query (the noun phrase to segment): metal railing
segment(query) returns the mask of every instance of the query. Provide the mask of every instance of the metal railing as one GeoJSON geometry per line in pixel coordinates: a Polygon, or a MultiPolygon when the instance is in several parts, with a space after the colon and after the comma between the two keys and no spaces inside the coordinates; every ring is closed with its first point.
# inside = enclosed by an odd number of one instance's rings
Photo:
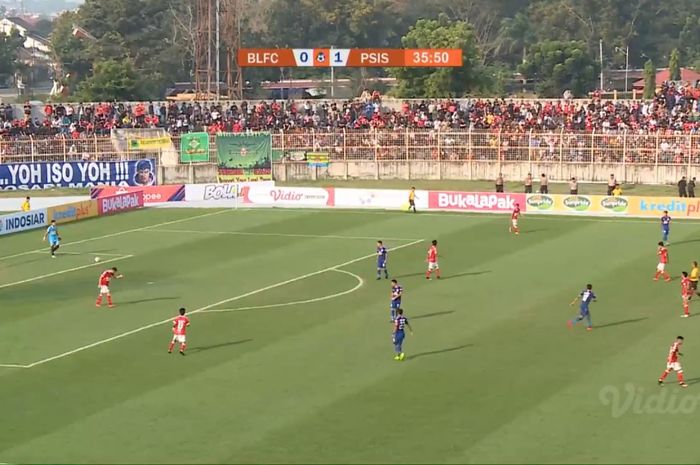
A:
{"type": "MultiPolygon", "coordinates": [[[[571,132],[566,130],[517,132],[480,130],[427,130],[405,129],[401,130],[363,130],[279,132],[272,133],[272,144],[276,160],[289,161],[300,159],[308,152],[326,152],[333,161],[382,161],[433,160],[513,163],[518,162],[572,164],[622,164],[655,166],[664,165],[700,165],[700,134],[682,134],[614,132],[571,132]]],[[[93,160],[108,161],[141,158],[144,152],[125,152],[117,149],[113,139],[108,136],[92,136],[77,139],[60,136],[48,138],[29,138],[17,140],[0,140],[0,163],[93,160]]],[[[216,137],[211,135],[209,162],[216,163],[216,137]]],[[[175,135],[172,139],[175,150],[179,148],[179,138],[175,135]]]]}

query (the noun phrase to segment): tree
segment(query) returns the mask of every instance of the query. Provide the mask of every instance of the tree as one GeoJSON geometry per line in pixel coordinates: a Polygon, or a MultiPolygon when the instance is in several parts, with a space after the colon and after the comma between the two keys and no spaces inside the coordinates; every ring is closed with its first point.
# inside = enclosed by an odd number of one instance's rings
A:
{"type": "Polygon", "coordinates": [[[680,54],[678,49],[674,49],[671,54],[669,61],[669,74],[671,80],[677,81],[681,79],[680,58],[680,54]]]}
{"type": "Polygon", "coordinates": [[[587,52],[586,44],[581,41],[546,41],[534,45],[530,49],[523,64],[519,66],[519,70],[527,79],[533,79],[537,82],[536,87],[538,96],[552,98],[560,97],[565,90],[569,90],[576,96],[583,96],[595,86],[595,82],[598,71],[598,65],[587,52]]]}
{"type": "Polygon", "coordinates": [[[462,96],[484,87],[488,83],[488,79],[480,62],[480,55],[475,43],[475,38],[472,29],[467,23],[460,21],[451,22],[446,16],[442,15],[438,20],[432,20],[420,19],[416,23],[402,39],[403,48],[456,48],[462,50],[463,66],[456,68],[396,68],[389,70],[389,74],[395,77],[398,81],[396,92],[397,96],[410,98],[425,97],[429,98],[454,96],[462,96]]]}
{"type": "Polygon", "coordinates": [[[644,66],[644,95],[643,95],[645,99],[650,99],[654,97],[656,89],[656,68],[652,60],[648,60],[644,66]]]}
{"type": "Polygon", "coordinates": [[[142,98],[143,94],[140,90],[138,84],[137,75],[130,59],[120,60],[109,60],[101,61],[95,64],[92,75],[81,83],[78,88],[78,94],[83,100],[90,101],[133,100],[142,98]]]}
{"type": "Polygon", "coordinates": [[[0,82],[4,81],[15,73],[20,68],[19,55],[20,49],[23,47],[24,39],[17,30],[12,29],[9,34],[0,33],[0,82]]]}
{"type": "Polygon", "coordinates": [[[522,63],[526,58],[528,46],[536,40],[535,32],[529,18],[526,14],[521,12],[512,17],[504,18],[501,22],[497,42],[497,54],[507,62],[516,63],[522,63]]]}

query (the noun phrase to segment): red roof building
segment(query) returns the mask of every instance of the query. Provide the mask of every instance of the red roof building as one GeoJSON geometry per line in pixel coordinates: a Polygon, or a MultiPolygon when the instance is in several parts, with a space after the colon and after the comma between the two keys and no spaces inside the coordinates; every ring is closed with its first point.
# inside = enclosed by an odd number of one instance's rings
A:
{"type": "MultiPolygon", "coordinates": [[[[700,81],[700,73],[686,68],[681,68],[681,77],[680,81],[687,83],[694,86],[697,81],[700,81]]],[[[670,72],[668,69],[664,69],[657,72],[656,77],[656,86],[659,87],[665,82],[670,80],[670,72]]],[[[634,82],[633,89],[638,90],[643,90],[645,86],[645,82],[643,78],[634,82]]]]}

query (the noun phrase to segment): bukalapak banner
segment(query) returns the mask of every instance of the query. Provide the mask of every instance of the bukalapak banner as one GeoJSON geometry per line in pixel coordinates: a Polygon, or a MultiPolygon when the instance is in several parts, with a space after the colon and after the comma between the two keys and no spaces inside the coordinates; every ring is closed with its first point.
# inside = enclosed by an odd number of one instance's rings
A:
{"type": "Polygon", "coordinates": [[[106,185],[119,186],[149,186],[157,184],[157,178],[155,160],[151,159],[142,159],[129,161],[113,162],[47,162],[0,164],[0,190],[41,189],[57,187],[93,187],[106,185]]]}

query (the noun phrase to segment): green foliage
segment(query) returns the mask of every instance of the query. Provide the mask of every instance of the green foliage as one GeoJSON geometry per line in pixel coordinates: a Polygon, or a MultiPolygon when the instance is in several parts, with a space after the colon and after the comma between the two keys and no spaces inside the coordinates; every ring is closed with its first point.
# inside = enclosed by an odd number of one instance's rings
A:
{"type": "Polygon", "coordinates": [[[13,29],[9,34],[4,34],[0,33],[0,81],[3,81],[14,74],[20,67],[19,59],[19,50],[23,47],[24,39],[20,36],[19,32],[13,29]]]}
{"type": "Polygon", "coordinates": [[[417,97],[433,97],[462,96],[484,87],[489,79],[485,76],[472,29],[465,21],[449,21],[444,15],[437,20],[419,20],[402,39],[403,48],[457,48],[462,50],[463,60],[463,66],[458,68],[398,68],[389,70],[390,74],[398,80],[398,86],[395,92],[397,96],[406,98],[417,97]]]}
{"type": "Polygon", "coordinates": [[[569,90],[576,96],[584,96],[595,87],[596,76],[599,70],[598,65],[587,52],[585,43],[578,41],[546,41],[534,45],[530,49],[523,64],[519,66],[519,70],[526,78],[537,80],[537,91],[540,96],[552,98],[561,97],[564,91],[569,90]]]}
{"type": "Polygon", "coordinates": [[[82,100],[89,101],[132,100],[143,98],[141,87],[137,85],[138,79],[131,60],[126,59],[117,61],[112,59],[95,63],[93,72],[90,77],[82,81],[78,89],[78,93],[82,100]]]}
{"type": "Polygon", "coordinates": [[[644,90],[644,98],[649,99],[654,97],[656,89],[656,67],[652,60],[648,60],[644,66],[644,81],[645,85],[644,90]]]}
{"type": "Polygon", "coordinates": [[[192,66],[192,42],[188,32],[182,33],[183,29],[188,30],[187,16],[193,13],[186,0],[88,0],[75,12],[64,12],[56,21],[51,37],[54,50],[65,71],[72,74],[76,83],[90,78],[95,71],[92,63],[128,60],[139,75],[139,85],[149,96],[158,97],[169,83],[178,80],[189,80],[192,66]],[[74,24],[79,25],[95,37],[95,41],[75,38],[72,34],[74,24]]]}
{"type": "Polygon", "coordinates": [[[677,81],[681,79],[680,54],[678,49],[674,49],[671,54],[669,61],[669,71],[671,80],[677,81]]]}
{"type": "MultiPolygon", "coordinates": [[[[367,74],[384,73],[400,77],[402,84],[398,91],[399,95],[460,94],[487,91],[493,83],[482,76],[494,74],[485,67],[496,65],[515,70],[533,50],[551,42],[584,44],[578,49],[597,60],[599,41],[603,41],[604,67],[620,69],[625,65],[625,55],[614,50],[629,47],[629,64],[632,69],[642,67],[647,59],[666,64],[675,48],[686,64],[700,63],[700,0],[677,0],[661,3],[656,0],[238,0],[243,2],[242,37],[244,47],[399,47],[414,43],[465,42],[465,67],[461,70],[367,70],[367,74]],[[442,41],[440,29],[456,31],[457,37],[442,41]],[[416,32],[420,18],[423,32],[416,32]]],[[[55,21],[51,35],[56,55],[63,66],[78,82],[91,76],[94,63],[103,60],[131,60],[139,78],[139,83],[150,96],[157,97],[168,84],[174,81],[190,81],[193,66],[195,5],[191,0],[86,0],[77,11],[64,13],[55,21]],[[73,24],[78,24],[96,37],[95,42],[77,39],[71,34],[73,24]]],[[[245,78],[253,81],[280,79],[280,69],[245,69],[245,78]]],[[[327,77],[327,70],[309,69],[285,70],[285,77],[327,77]]],[[[542,89],[552,93],[569,75],[566,64],[557,78],[543,84],[542,89]]],[[[349,76],[353,71],[338,69],[336,76],[349,76]]],[[[41,30],[48,32],[49,24],[41,24],[41,30]]],[[[587,75],[573,81],[587,81],[587,75]]]]}

